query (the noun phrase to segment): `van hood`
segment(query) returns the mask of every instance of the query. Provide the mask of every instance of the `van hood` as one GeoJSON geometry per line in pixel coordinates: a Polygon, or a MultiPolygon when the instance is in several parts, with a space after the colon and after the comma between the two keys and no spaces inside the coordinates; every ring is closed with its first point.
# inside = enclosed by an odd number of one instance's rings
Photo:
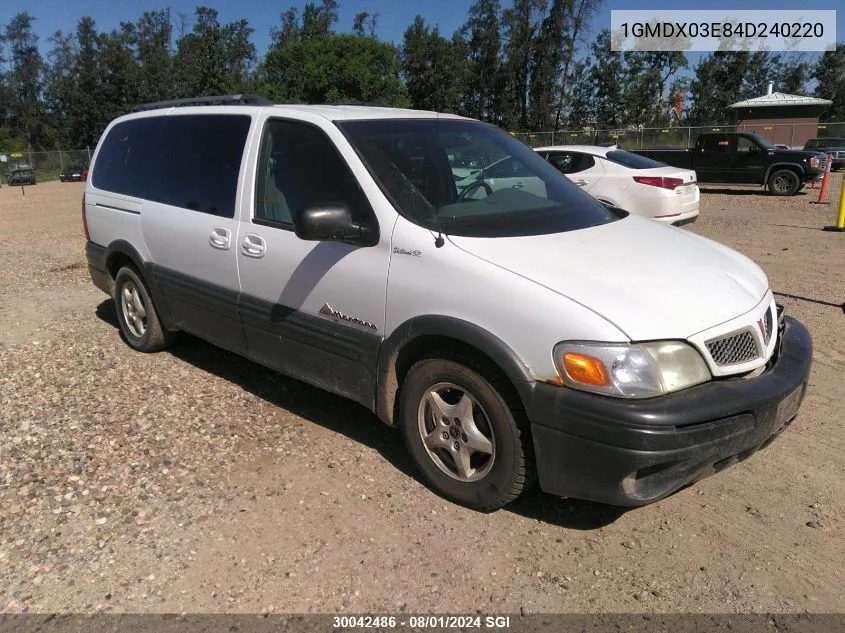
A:
{"type": "Polygon", "coordinates": [[[499,238],[448,236],[454,245],[472,255],[537,283],[588,308],[615,325],[631,340],[684,339],[750,311],[762,300],[768,289],[767,276],[753,261],[721,244],[676,227],[663,225],[650,219],[632,216],[603,225],[569,232],[546,235],[499,238]]]}

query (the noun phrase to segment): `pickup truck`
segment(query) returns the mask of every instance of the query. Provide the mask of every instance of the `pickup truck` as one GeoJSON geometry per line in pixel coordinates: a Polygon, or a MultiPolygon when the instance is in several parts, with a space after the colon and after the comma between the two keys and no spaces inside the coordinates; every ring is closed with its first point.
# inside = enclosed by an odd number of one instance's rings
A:
{"type": "Polygon", "coordinates": [[[839,137],[824,137],[810,139],[805,143],[804,150],[824,152],[832,157],[831,170],[834,171],[845,168],[845,138],[839,137]]]}
{"type": "Polygon", "coordinates": [[[755,134],[737,133],[707,133],[699,136],[693,149],[664,149],[632,150],[636,153],[673,166],[696,170],[698,183],[765,186],[772,195],[784,196],[794,195],[807,183],[817,179],[822,175],[825,167],[826,155],[817,151],[803,150],[781,150],[755,134]]]}
{"type": "Polygon", "coordinates": [[[12,185],[35,185],[36,183],[35,169],[29,165],[21,164],[8,168],[5,172],[7,184],[12,185]]]}

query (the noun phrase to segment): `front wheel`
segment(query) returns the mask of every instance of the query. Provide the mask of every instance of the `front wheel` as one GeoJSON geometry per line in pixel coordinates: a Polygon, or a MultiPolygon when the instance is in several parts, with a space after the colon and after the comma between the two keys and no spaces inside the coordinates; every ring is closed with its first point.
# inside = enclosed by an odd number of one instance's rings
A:
{"type": "Polygon", "coordinates": [[[448,499],[477,510],[493,511],[516,499],[531,481],[530,437],[521,410],[512,411],[498,390],[479,373],[465,364],[440,358],[420,360],[409,371],[404,381],[400,398],[400,422],[405,442],[416,465],[432,488],[448,499]]]}
{"type": "Polygon", "coordinates": [[[770,175],[768,182],[768,187],[770,194],[778,196],[790,196],[795,194],[799,190],[800,182],[798,175],[794,172],[790,170],[779,170],[770,175]]]}

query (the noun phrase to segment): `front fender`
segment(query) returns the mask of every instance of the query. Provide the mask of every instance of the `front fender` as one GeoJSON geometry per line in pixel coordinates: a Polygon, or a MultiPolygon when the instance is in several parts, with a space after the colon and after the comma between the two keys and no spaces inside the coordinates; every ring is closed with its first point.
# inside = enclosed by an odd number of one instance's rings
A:
{"type": "Polygon", "coordinates": [[[434,336],[452,339],[477,350],[492,360],[505,375],[509,378],[523,402],[529,402],[535,381],[526,366],[517,355],[505,342],[486,330],[468,321],[443,315],[426,315],[412,318],[399,325],[388,338],[383,341],[379,352],[376,401],[376,413],[380,419],[390,425],[394,425],[396,398],[401,378],[397,373],[397,361],[402,350],[421,337],[434,336]]]}

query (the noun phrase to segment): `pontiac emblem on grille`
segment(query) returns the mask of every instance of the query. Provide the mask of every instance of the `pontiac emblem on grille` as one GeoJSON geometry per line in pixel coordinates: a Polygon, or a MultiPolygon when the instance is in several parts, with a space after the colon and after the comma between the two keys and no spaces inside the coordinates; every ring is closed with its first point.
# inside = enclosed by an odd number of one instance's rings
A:
{"type": "Polygon", "coordinates": [[[761,317],[757,322],[758,327],[761,333],[762,338],[764,342],[764,344],[768,345],[770,334],[766,325],[765,321],[761,317]]]}

